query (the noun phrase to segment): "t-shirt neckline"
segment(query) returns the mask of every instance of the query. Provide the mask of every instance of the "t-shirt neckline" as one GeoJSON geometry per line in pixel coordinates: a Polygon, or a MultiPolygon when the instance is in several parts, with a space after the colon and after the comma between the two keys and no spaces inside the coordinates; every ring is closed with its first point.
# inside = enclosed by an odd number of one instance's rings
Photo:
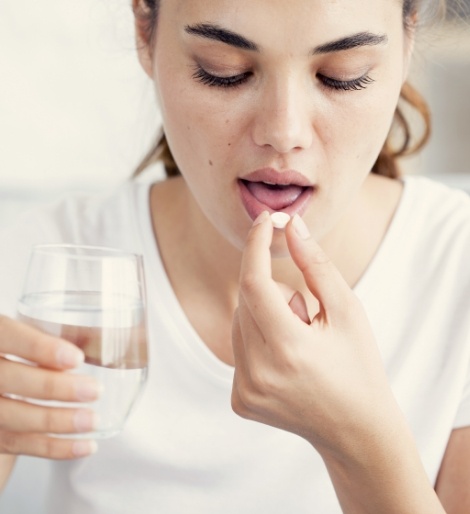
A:
{"type": "MultiPolygon", "coordinates": [[[[149,284],[157,284],[161,289],[161,296],[165,301],[158,303],[158,308],[166,311],[161,317],[174,336],[174,341],[187,356],[196,361],[216,380],[232,384],[234,368],[220,360],[209,348],[199,335],[190,322],[177,297],[165,271],[158,244],[154,234],[150,206],[150,194],[153,183],[141,184],[135,207],[138,212],[142,237],[142,245],[151,265],[145,270],[149,284]]],[[[375,254],[366,269],[353,289],[358,296],[362,297],[376,287],[373,277],[378,269],[384,269],[384,262],[389,254],[389,249],[394,246],[396,239],[400,236],[411,193],[410,189],[411,183],[409,178],[402,178],[403,188],[400,199],[386,233],[375,254]]],[[[149,304],[150,308],[157,308],[155,304],[149,304]]]]}

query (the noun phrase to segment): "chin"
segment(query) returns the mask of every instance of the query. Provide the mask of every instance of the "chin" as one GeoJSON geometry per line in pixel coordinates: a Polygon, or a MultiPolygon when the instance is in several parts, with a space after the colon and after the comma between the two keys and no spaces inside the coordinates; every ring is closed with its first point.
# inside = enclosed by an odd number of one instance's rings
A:
{"type": "Polygon", "coordinates": [[[271,255],[273,259],[278,259],[289,258],[290,254],[288,248],[284,233],[283,231],[278,231],[276,230],[274,234],[273,239],[271,246],[271,255]]]}

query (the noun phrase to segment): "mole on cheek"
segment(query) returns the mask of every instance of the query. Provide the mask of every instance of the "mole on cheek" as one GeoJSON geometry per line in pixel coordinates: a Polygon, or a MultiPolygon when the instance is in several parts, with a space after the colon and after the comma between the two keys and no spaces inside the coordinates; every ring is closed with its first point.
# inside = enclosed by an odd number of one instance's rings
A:
{"type": "Polygon", "coordinates": [[[210,159],[209,161],[209,165],[212,166],[213,166],[213,163],[210,159]]]}

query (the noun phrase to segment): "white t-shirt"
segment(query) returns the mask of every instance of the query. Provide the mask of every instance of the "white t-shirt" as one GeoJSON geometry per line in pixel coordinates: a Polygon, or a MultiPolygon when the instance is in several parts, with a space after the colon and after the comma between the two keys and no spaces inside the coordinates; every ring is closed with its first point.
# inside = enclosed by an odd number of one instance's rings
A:
{"type": "MultiPolygon", "coordinates": [[[[152,231],[149,210],[149,185],[130,182],[108,197],[99,199],[69,198],[45,210],[25,216],[0,236],[0,313],[14,315],[32,243],[62,242],[115,247],[143,254],[146,269],[151,360],[147,386],[122,435],[99,442],[99,452],[87,459],[54,463],[47,512],[51,514],[104,514],[143,513],[180,514],[189,512],[209,514],[287,514],[341,514],[341,510],[321,458],[310,445],[298,436],[237,417],[231,410],[230,401],[233,368],[219,361],[199,338],[180,307],[162,265],[152,231]]],[[[434,483],[452,428],[470,425],[470,199],[464,192],[454,191],[424,178],[408,177],[399,206],[382,245],[355,290],[368,312],[394,393],[412,428],[429,479],[434,483]]]]}

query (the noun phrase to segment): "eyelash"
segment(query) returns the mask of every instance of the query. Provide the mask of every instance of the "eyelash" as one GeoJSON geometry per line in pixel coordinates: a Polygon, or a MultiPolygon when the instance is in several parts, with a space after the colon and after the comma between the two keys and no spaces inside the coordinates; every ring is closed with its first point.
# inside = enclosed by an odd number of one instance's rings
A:
{"type": "Polygon", "coordinates": [[[251,72],[246,72],[238,75],[225,77],[219,77],[208,73],[201,67],[197,65],[193,78],[198,81],[202,83],[211,87],[233,88],[241,85],[251,76],[251,72]]]}
{"type": "MultiPolygon", "coordinates": [[[[245,83],[252,74],[251,72],[246,72],[235,76],[221,77],[210,74],[201,67],[197,66],[192,78],[210,87],[231,88],[235,88],[245,83]]],[[[325,88],[337,91],[356,91],[365,89],[370,84],[375,81],[367,75],[354,79],[346,81],[344,80],[338,80],[318,74],[317,77],[325,88]]]]}
{"type": "Polygon", "coordinates": [[[374,81],[371,77],[367,75],[354,79],[346,81],[333,79],[319,74],[317,77],[321,81],[323,86],[329,89],[332,89],[340,91],[356,91],[365,89],[368,85],[374,82],[374,81]]]}

